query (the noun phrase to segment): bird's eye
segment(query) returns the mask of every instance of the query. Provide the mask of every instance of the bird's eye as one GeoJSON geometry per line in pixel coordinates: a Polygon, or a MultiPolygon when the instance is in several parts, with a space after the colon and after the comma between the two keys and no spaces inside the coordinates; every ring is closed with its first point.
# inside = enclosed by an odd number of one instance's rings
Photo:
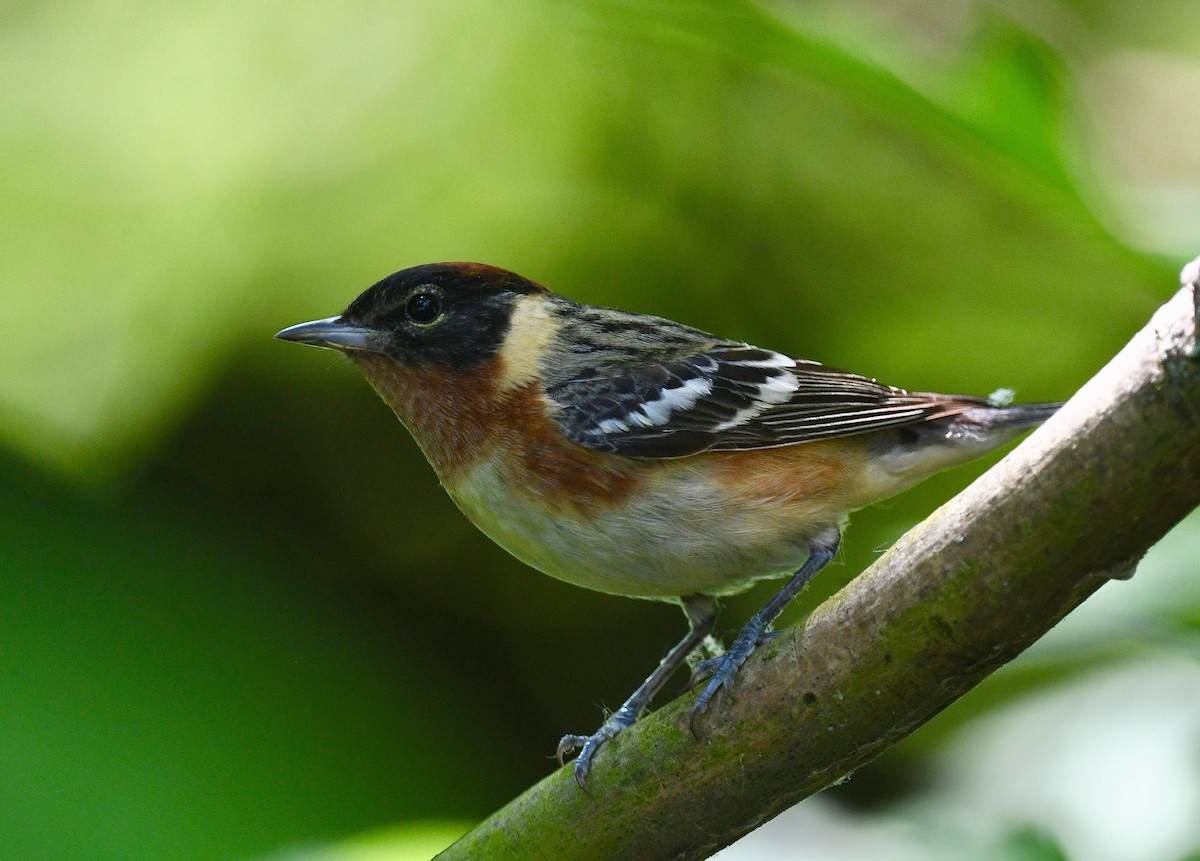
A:
{"type": "Polygon", "coordinates": [[[435,321],[442,313],[442,303],[438,294],[428,291],[418,291],[409,297],[405,306],[405,312],[408,318],[417,324],[429,324],[435,321]]]}

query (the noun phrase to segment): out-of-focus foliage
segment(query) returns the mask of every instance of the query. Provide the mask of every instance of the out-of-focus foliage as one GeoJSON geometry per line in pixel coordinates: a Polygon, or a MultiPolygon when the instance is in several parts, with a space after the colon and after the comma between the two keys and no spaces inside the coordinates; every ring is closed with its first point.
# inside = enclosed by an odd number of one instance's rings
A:
{"type": "Polygon", "coordinates": [[[426,861],[459,836],[468,827],[462,823],[431,822],[408,824],[365,834],[329,847],[288,850],[271,856],[263,861],[426,861]]]}
{"type": "MultiPolygon", "coordinates": [[[[1066,397],[1107,359],[1166,296],[1200,229],[1199,12],[1186,4],[1101,2],[737,2],[612,0],[243,5],[202,1],[167,5],[22,3],[5,10],[0,36],[0,520],[0,772],[0,853],[12,858],[230,858],[285,853],[371,831],[385,836],[328,850],[330,857],[412,857],[448,840],[458,822],[480,817],[552,767],[547,757],[561,732],[588,730],[638,682],[683,628],[677,609],[585,593],[527,571],[473,532],[444,497],[413,444],[360,380],[335,358],[269,340],[281,326],[334,313],[374,280],[398,267],[439,259],[478,259],[515,269],[578,299],[648,311],[918,388],[981,392],[1012,384],[1025,400],[1066,397]]],[[[942,828],[921,801],[957,785],[942,761],[974,762],[955,744],[1019,693],[1072,695],[1065,679],[1148,651],[1195,655],[1200,598],[1191,586],[1200,538],[1181,530],[1169,560],[1097,597],[1121,608],[1017,663],[813,809],[865,807],[942,828]]],[[[843,566],[820,579],[788,617],[792,622],[983,467],[951,472],[854,518],[843,566]]],[[[991,804],[997,857],[1048,858],[1072,842],[1067,821],[1001,822],[1012,810],[991,804]]],[[[720,625],[730,631],[764,599],[770,585],[730,603],[720,625]]],[[[1161,714],[1185,720],[1195,699],[1163,697],[1161,714]]],[[[1195,750],[1177,761],[1196,781],[1195,750]]]]}

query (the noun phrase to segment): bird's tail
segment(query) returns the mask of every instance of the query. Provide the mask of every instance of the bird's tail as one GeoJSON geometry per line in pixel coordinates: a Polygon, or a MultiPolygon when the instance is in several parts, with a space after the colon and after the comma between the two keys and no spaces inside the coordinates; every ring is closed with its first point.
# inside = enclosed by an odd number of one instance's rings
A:
{"type": "Polygon", "coordinates": [[[1036,426],[1047,420],[1062,406],[1062,402],[1046,402],[1041,403],[1006,405],[990,405],[972,407],[965,410],[954,419],[954,424],[985,431],[1018,430],[1036,426]]]}
{"type": "Polygon", "coordinates": [[[907,428],[905,433],[882,437],[874,453],[877,480],[872,497],[863,500],[862,504],[896,493],[943,469],[972,460],[1015,438],[1024,430],[1042,423],[1060,407],[1061,403],[1004,404],[995,396],[989,399],[961,397],[931,396],[944,398],[945,413],[921,424],[907,428]]]}

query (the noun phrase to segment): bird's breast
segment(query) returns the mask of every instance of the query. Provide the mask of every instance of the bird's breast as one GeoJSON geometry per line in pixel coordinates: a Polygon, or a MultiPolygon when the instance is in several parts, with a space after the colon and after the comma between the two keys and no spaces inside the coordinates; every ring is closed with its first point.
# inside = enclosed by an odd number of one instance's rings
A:
{"type": "Polygon", "coordinates": [[[465,375],[443,368],[411,368],[381,356],[367,354],[355,358],[369,382],[408,428],[447,489],[469,482],[474,470],[484,463],[501,463],[511,485],[535,497],[549,511],[583,511],[598,505],[615,505],[628,498],[639,487],[637,464],[575,445],[562,436],[539,384],[534,380],[511,386],[511,375],[501,357],[465,375]]]}

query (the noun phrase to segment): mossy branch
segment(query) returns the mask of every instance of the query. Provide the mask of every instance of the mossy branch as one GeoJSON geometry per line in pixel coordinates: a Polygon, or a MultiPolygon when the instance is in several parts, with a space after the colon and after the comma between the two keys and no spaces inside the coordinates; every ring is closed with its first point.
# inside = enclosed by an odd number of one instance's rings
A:
{"type": "Polygon", "coordinates": [[[997,668],[1020,653],[1110,578],[1127,578],[1148,548],[1200,503],[1200,350],[1197,345],[1199,259],[1184,270],[1184,288],[1155,314],[1150,323],[1052,419],[972,485],[905,536],[883,557],[799,625],[759,650],[738,675],[735,703],[724,697],[703,721],[700,741],[688,732],[690,694],[648,716],[602,750],[589,779],[590,796],[580,792],[568,769],[557,771],[500,810],[440,855],[440,859],[697,859],[706,857],[795,803],[835,782],[923,724],[997,668]]]}

